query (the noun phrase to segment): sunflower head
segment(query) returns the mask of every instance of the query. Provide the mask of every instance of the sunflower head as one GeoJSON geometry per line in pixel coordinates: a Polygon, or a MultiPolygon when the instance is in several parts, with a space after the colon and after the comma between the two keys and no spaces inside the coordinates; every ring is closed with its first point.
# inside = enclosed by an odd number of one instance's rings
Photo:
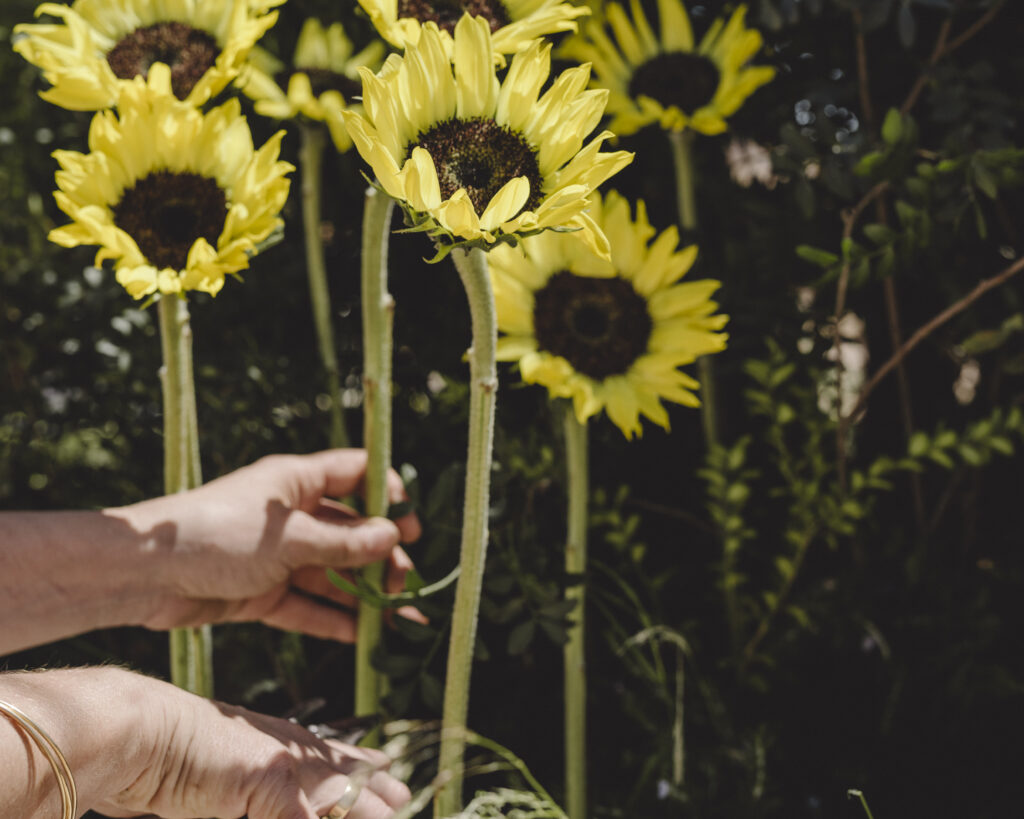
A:
{"type": "Polygon", "coordinates": [[[561,48],[563,56],[593,63],[596,86],[610,90],[608,109],[613,118],[608,127],[617,134],[628,135],[653,122],[665,130],[680,131],[689,128],[709,136],[724,132],[727,120],[755,90],[772,79],[775,72],[771,67],[746,65],[762,46],[761,34],[744,26],[746,6],[739,6],[728,19],[716,19],[698,45],[682,0],[658,0],[660,32],[655,34],[638,0],[630,0],[630,14],[618,3],[608,3],[604,20],[593,19],[561,48]]]}
{"type": "Polygon", "coordinates": [[[710,297],[721,283],[711,280],[680,282],[697,257],[695,245],[678,250],[678,234],[674,226],[655,237],[641,200],[633,220],[628,202],[613,191],[603,201],[594,193],[594,218],[610,240],[611,258],[601,258],[571,234],[545,234],[523,240],[519,248],[499,247],[489,257],[500,331],[498,359],[518,362],[523,380],[547,387],[551,396],[572,399],[580,423],[604,409],[627,438],[642,434],[640,415],[667,429],[670,419],[660,399],[698,407],[697,382],[678,368],[701,356],[723,350],[728,336],[721,331],[727,321],[710,297]]]}
{"type": "Polygon", "coordinates": [[[100,110],[116,105],[121,91],[137,77],[145,78],[153,65],[163,63],[170,69],[171,89],[177,98],[201,106],[236,77],[250,48],[276,21],[278,12],[270,10],[277,0],[181,0],[171,3],[142,0],[76,0],[72,6],[56,3],[42,3],[35,14],[57,17],[61,22],[16,25],[14,49],[30,62],[40,67],[51,88],[41,94],[47,101],[72,110],[100,110]]]}
{"type": "Polygon", "coordinates": [[[281,223],[279,213],[288,195],[290,164],[278,161],[281,131],[257,151],[236,98],[205,114],[170,95],[171,71],[165,64],[155,64],[146,81],[136,78],[123,92],[118,111],[102,111],[93,118],[89,135],[90,153],[55,151],[58,162],[56,202],[73,221],[50,232],[50,239],[63,246],[100,245],[95,264],[113,260],[117,278],[133,297],[198,290],[216,295],[227,276],[247,267],[249,258],[281,223]]]}
{"type": "Polygon", "coordinates": [[[514,57],[502,82],[496,73],[490,29],[483,18],[464,15],[454,30],[454,63],[450,62],[437,26],[428,22],[418,43],[408,48],[404,58],[392,54],[378,76],[362,70],[365,114],[343,112],[346,125],[362,157],[370,164],[381,187],[401,205],[414,229],[428,232],[439,246],[439,257],[455,246],[487,247],[546,230],[575,230],[599,253],[607,255],[607,241],[587,213],[592,191],[633,159],[630,153],[599,151],[610,132],[602,132],[584,146],[583,141],[602,117],[607,92],[585,89],[590,72],[585,66],[563,72],[542,95],[550,67],[550,47],[537,40],[514,57]]]}
{"type": "Polygon", "coordinates": [[[340,22],[325,28],[316,18],[308,18],[302,27],[290,68],[259,47],[254,48],[238,82],[239,88],[255,101],[255,110],[262,115],[277,119],[301,117],[326,124],[338,151],[347,151],[352,144],[341,117],[341,111],[354,106],[353,100],[361,94],[360,67],[375,70],[380,67],[385,51],[385,44],[377,39],[358,53],[353,53],[353,46],[340,22]]]}
{"type": "Polygon", "coordinates": [[[577,31],[576,18],[588,14],[590,9],[557,0],[359,0],[360,4],[370,17],[381,36],[397,48],[403,49],[418,42],[424,26],[430,22],[439,29],[446,52],[451,55],[454,29],[464,13],[484,18],[492,34],[496,60],[503,62],[503,55],[515,53],[534,39],[559,32],[577,31]]]}

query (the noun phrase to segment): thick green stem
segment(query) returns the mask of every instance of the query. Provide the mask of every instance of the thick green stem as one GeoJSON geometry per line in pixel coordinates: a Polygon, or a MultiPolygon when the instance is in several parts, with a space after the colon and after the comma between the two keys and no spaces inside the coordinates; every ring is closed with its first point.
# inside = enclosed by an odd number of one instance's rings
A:
{"type": "MultiPolygon", "coordinates": [[[[392,334],[394,302],[387,289],[387,260],[393,200],[373,187],[368,187],[365,198],[362,243],[362,306],[364,353],[364,445],[368,452],[365,486],[367,515],[385,517],[388,510],[387,475],[391,458],[391,390],[392,334]]],[[[382,637],[382,608],[360,602],[356,651],[355,712],[357,716],[377,714],[383,685],[381,675],[372,667],[371,658],[382,637]]],[[[384,563],[378,563],[362,569],[363,578],[380,590],[384,577],[384,563]]]]}
{"type": "MultiPolygon", "coordinates": [[[[697,226],[697,213],[695,189],[695,178],[692,156],[693,132],[689,130],[668,132],[671,146],[676,179],[679,222],[683,239],[688,241],[697,226]]],[[[714,371],[711,358],[703,355],[697,362],[702,396],[701,415],[706,445],[709,449],[719,442],[714,371]]]]}
{"type": "Polygon", "coordinates": [[[455,249],[452,256],[467,293],[472,323],[472,345],[469,351],[470,371],[470,403],[464,510],[460,562],[461,572],[457,586],[447,666],[439,766],[441,771],[451,772],[452,778],[439,793],[435,803],[435,817],[446,817],[458,813],[462,806],[462,772],[468,710],[470,677],[488,536],[489,493],[497,378],[495,357],[497,329],[496,313],[486,254],[477,248],[469,251],[455,249]]]}
{"type": "Polygon", "coordinates": [[[695,132],[689,130],[668,131],[671,146],[676,179],[677,202],[680,228],[684,239],[690,238],[686,236],[697,228],[697,217],[695,187],[695,179],[692,158],[692,146],[695,132]]]}
{"type": "Polygon", "coordinates": [[[322,169],[326,135],[322,126],[303,125],[301,129],[302,139],[299,157],[302,184],[301,188],[307,271],[315,326],[321,358],[326,374],[328,392],[330,399],[330,446],[343,448],[349,444],[341,396],[340,373],[334,341],[334,335],[323,243],[320,232],[322,169]]]}
{"type": "Polygon", "coordinates": [[[565,771],[567,812],[570,819],[586,819],[587,776],[586,771],[586,701],[585,624],[585,580],[587,545],[588,496],[588,428],[586,423],[579,422],[571,404],[566,403],[564,415],[568,494],[567,532],[565,564],[568,581],[566,599],[575,602],[568,634],[568,641],[564,647],[565,746],[565,771]]]}
{"type": "MultiPolygon", "coordinates": [[[[197,416],[192,359],[192,334],[187,302],[183,299],[165,295],[158,302],[163,358],[161,373],[164,412],[165,494],[184,492],[201,484],[201,468],[199,458],[197,416]]],[[[209,626],[171,630],[170,639],[171,677],[175,685],[210,698],[213,694],[212,649],[212,634],[209,626]]]]}

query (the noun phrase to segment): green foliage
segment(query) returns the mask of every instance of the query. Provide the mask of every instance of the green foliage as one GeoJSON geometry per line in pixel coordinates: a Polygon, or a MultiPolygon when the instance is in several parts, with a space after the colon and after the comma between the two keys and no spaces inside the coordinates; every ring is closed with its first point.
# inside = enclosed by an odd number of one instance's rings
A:
{"type": "MultiPolygon", "coordinates": [[[[855,784],[889,815],[1011,815],[1024,798],[1012,763],[1024,683],[1019,648],[1024,567],[1019,546],[1024,340],[1020,286],[1012,279],[930,333],[903,361],[911,404],[906,434],[896,371],[883,379],[842,439],[822,394],[856,384],[853,370],[837,372],[836,289],[844,281],[845,309],[864,319],[865,377],[891,357],[893,324],[907,337],[1024,253],[1024,115],[1018,87],[1024,64],[1011,3],[968,0],[755,0],[747,18],[765,31],[765,49],[754,61],[776,65],[779,74],[729,119],[731,134],[695,140],[700,254],[690,278],[719,278],[731,345],[715,364],[723,437],[706,450],[696,411],[671,406],[671,435],[648,424],[641,440],[627,443],[605,418],[591,420],[590,569],[584,578],[564,576],[565,498],[562,444],[544,393],[503,371],[498,411],[490,544],[471,698],[471,725],[515,749],[556,798],[524,796],[506,760],[479,782],[493,811],[545,811],[561,796],[561,651],[571,611],[562,596],[569,583],[587,582],[592,804],[594,818],[842,816],[861,812],[843,796],[855,784]],[[771,156],[770,180],[741,186],[722,159],[734,137],[753,141],[771,156]],[[946,21],[948,46],[983,21],[963,43],[930,64],[946,21]],[[978,380],[965,395],[951,389],[969,363],[978,380]],[[898,321],[886,313],[889,289],[898,305],[898,321]],[[939,780],[943,789],[906,786],[939,780]],[[683,742],[673,735],[682,713],[683,742]]],[[[151,311],[130,300],[88,250],[65,251],[44,238],[63,218],[51,201],[54,147],[84,150],[89,115],[60,111],[38,100],[38,72],[1,47],[0,68],[7,89],[0,143],[0,507],[44,509],[129,503],[160,492],[159,347],[151,311]]],[[[310,326],[297,202],[285,210],[286,232],[216,298],[193,303],[204,473],[211,478],[273,451],[311,451],[327,444],[328,397],[310,326]]],[[[426,531],[410,550],[427,591],[444,581],[457,563],[465,441],[468,320],[458,279],[448,262],[426,266],[430,240],[416,233],[392,239],[390,287],[396,299],[395,463],[414,466],[410,495],[426,531]]],[[[218,696],[279,714],[322,708],[325,720],[349,713],[352,650],[240,624],[217,628],[218,696]]],[[[363,180],[353,152],[327,158],[324,224],[348,427],[359,430],[361,398],[357,269],[363,180]]],[[[390,677],[389,716],[436,717],[440,709],[452,586],[378,601],[414,605],[430,619],[425,625],[396,616],[374,663],[390,677]]],[[[9,667],[114,660],[164,674],[165,641],[145,630],[102,632],[4,659],[9,667]]],[[[618,141],[637,158],[613,183],[626,197],[643,199],[658,230],[677,221],[665,134],[649,129],[618,141]]],[[[337,3],[290,0],[265,45],[289,56],[305,13],[337,17],[337,3]]],[[[30,19],[35,2],[5,3],[0,28],[6,46],[13,23],[30,19]]],[[[697,37],[728,3],[691,4],[697,37]]],[[[369,40],[369,21],[346,7],[342,15],[358,47],[369,40]]],[[[279,128],[248,111],[259,142],[279,128]]],[[[298,140],[289,133],[283,149],[293,160],[298,140]]]]}

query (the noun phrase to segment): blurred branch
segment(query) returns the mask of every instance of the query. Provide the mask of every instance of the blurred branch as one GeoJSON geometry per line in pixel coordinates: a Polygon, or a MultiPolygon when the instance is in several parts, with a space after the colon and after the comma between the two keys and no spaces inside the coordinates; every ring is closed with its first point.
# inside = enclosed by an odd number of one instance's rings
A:
{"type": "MultiPolygon", "coordinates": [[[[845,256],[837,285],[836,300],[833,317],[833,342],[836,352],[836,384],[837,394],[841,394],[842,382],[842,360],[839,349],[840,339],[839,322],[844,310],[852,264],[849,254],[845,256]]],[[[854,206],[843,213],[843,224],[842,243],[844,247],[851,238],[856,225],[865,208],[884,194],[890,187],[889,180],[883,180],[871,188],[854,206]]],[[[836,440],[837,469],[840,491],[844,494],[847,487],[845,466],[846,458],[846,446],[845,431],[841,423],[836,440]]]]}
{"type": "MultiPolygon", "coordinates": [[[[870,189],[853,207],[844,211],[842,216],[843,222],[843,230],[842,237],[844,241],[851,239],[856,225],[864,209],[889,189],[891,183],[887,180],[883,180],[870,189]]],[[[838,282],[834,314],[836,322],[844,310],[851,270],[851,260],[847,257],[842,266],[838,282]]]]}
{"type": "MultiPolygon", "coordinates": [[[[870,90],[866,46],[860,9],[854,9],[853,16],[856,26],[856,49],[858,73],[858,86],[863,115],[869,132],[873,138],[877,138],[876,124],[870,90]]],[[[903,341],[899,317],[900,311],[894,282],[890,274],[882,282],[886,315],[892,349],[899,349],[903,341]]],[[[900,415],[905,437],[909,441],[914,432],[913,415],[909,382],[902,363],[898,368],[898,376],[900,415]]],[[[927,69],[917,76],[911,95],[915,100],[931,69],[943,52],[948,35],[950,20],[947,16],[942,26],[927,69]]],[[[919,476],[909,475],[918,529],[923,532],[925,524],[923,493],[919,476]]],[[[846,491],[845,456],[845,441],[841,436],[837,441],[838,472],[841,492],[846,491]]],[[[835,330],[837,390],[841,390],[842,359],[838,354],[841,341],[837,330],[841,314],[838,310],[834,318],[837,323],[835,330]]],[[[880,195],[874,198],[876,221],[882,225],[888,225],[888,214],[884,198],[880,195]]]]}
{"type": "Polygon", "coordinates": [[[972,291],[938,314],[917,330],[865,384],[861,391],[856,403],[850,412],[840,417],[839,424],[839,436],[843,436],[851,420],[863,410],[868,397],[883,379],[919,344],[933,332],[954,317],[965,310],[987,292],[1003,284],[1024,268],[1024,256],[992,277],[982,280],[972,291]]]}
{"type": "Polygon", "coordinates": [[[932,70],[940,60],[958,49],[975,36],[992,21],[1005,4],[1005,0],[998,0],[978,19],[952,40],[948,40],[952,22],[952,17],[947,17],[944,21],[937,36],[935,45],[925,69],[921,72],[907,97],[900,108],[901,113],[905,114],[909,112],[917,102],[926,85],[932,70]]]}

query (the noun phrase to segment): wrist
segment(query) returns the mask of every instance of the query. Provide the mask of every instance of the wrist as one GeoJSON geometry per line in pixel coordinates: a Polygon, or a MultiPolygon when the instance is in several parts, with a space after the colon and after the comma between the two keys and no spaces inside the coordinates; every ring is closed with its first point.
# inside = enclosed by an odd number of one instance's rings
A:
{"type": "MultiPolygon", "coordinates": [[[[0,698],[14,704],[50,736],[67,760],[76,785],[80,810],[103,804],[137,780],[148,765],[157,742],[158,726],[152,724],[151,709],[146,707],[144,677],[114,668],[84,668],[0,674],[0,698]]],[[[0,806],[4,815],[50,815],[50,806],[58,802],[57,781],[35,748],[22,743],[7,743],[0,751],[10,782],[4,780],[6,795],[0,793],[0,806]]]]}
{"type": "Polygon", "coordinates": [[[115,512],[75,511],[67,512],[21,512],[0,514],[0,623],[0,655],[100,628],[138,623],[140,614],[152,592],[147,568],[146,536],[115,512]]]}

